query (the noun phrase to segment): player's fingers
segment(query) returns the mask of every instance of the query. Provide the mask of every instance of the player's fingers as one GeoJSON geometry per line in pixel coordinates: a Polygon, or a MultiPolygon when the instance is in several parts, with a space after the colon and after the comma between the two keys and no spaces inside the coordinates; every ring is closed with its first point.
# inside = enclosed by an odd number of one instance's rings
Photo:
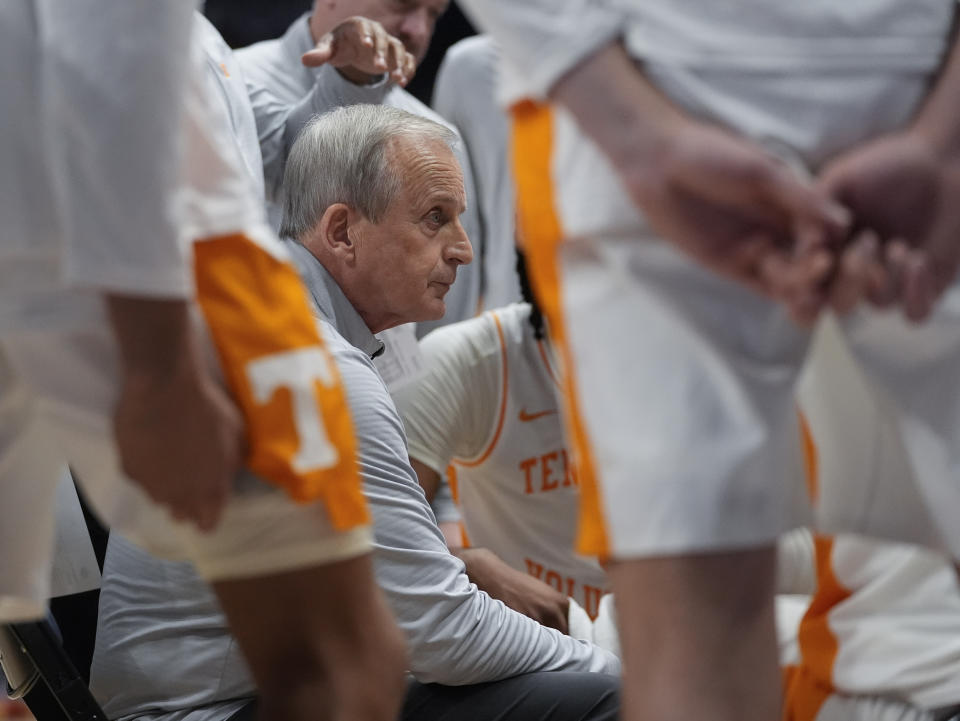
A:
{"type": "Polygon", "coordinates": [[[908,320],[915,323],[920,323],[926,320],[932,311],[938,296],[935,278],[928,259],[925,254],[918,250],[910,250],[904,267],[903,284],[903,307],[904,313],[908,320]]]}
{"type": "Polygon", "coordinates": [[[874,266],[879,265],[879,237],[874,231],[866,229],[856,235],[841,256],[836,277],[831,286],[830,295],[830,305],[838,315],[844,315],[852,311],[857,304],[867,295],[871,280],[871,272],[874,266]]]}
{"type": "Polygon", "coordinates": [[[902,301],[905,271],[910,255],[910,249],[907,243],[901,239],[892,239],[887,241],[883,258],[883,264],[886,271],[886,282],[885,293],[881,299],[882,305],[888,306],[902,301]]]}
{"type": "Polygon", "coordinates": [[[799,177],[786,166],[773,166],[764,179],[765,195],[790,217],[795,234],[802,233],[819,244],[833,238],[843,237],[848,233],[852,223],[852,215],[848,209],[819,188],[799,177]]]}

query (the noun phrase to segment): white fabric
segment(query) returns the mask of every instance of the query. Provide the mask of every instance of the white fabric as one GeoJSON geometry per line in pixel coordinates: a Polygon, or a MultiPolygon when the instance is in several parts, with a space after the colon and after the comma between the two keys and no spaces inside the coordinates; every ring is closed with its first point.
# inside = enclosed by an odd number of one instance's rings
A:
{"type": "Polygon", "coordinates": [[[557,370],[548,364],[549,352],[546,342],[535,340],[529,320],[530,305],[514,304],[471,320],[439,329],[421,341],[426,370],[421,380],[396,393],[396,401],[407,431],[411,455],[443,475],[450,464],[454,468],[458,501],[469,544],[488,548],[514,568],[537,577],[578,602],[592,618],[597,615],[600,599],[610,584],[595,558],[580,557],[573,550],[577,521],[579,490],[564,439],[558,408],[557,370]]]}
{"type": "MultiPolygon", "coordinates": [[[[309,15],[304,15],[292,24],[281,38],[261,42],[237,51],[237,57],[243,69],[256,119],[263,158],[270,221],[278,228],[282,212],[280,201],[284,166],[287,155],[302,127],[315,115],[338,107],[360,103],[381,104],[401,109],[446,125],[456,132],[455,128],[405,90],[385,79],[369,86],[358,86],[345,79],[333,67],[307,68],[301,63],[301,55],[314,47],[308,23],[309,15]]],[[[474,248],[475,262],[458,269],[457,280],[445,298],[447,312],[442,320],[417,323],[417,333],[421,336],[438,326],[475,316],[483,284],[484,231],[479,219],[473,173],[468,155],[461,145],[454,149],[463,170],[468,208],[460,219],[474,248]]],[[[389,342],[390,330],[383,337],[389,342]]]]}
{"type": "Polygon", "coordinates": [[[942,557],[917,547],[879,542],[849,535],[840,535],[835,538],[829,563],[838,581],[851,595],[831,608],[828,614],[830,628],[839,643],[833,670],[833,684],[841,694],[884,695],[900,698],[923,708],[937,708],[960,703],[960,589],[954,568],[942,557]]]}
{"type": "Polygon", "coordinates": [[[477,200],[484,230],[484,287],[482,303],[484,309],[494,309],[522,300],[518,278],[515,269],[515,194],[508,152],[509,121],[507,115],[496,100],[497,73],[499,54],[495,44],[489,36],[478,36],[465,39],[448,48],[437,74],[433,100],[434,109],[458,128],[469,155],[476,180],[477,200]]]}
{"type": "Polygon", "coordinates": [[[505,106],[525,97],[544,98],[557,80],[581,60],[612,40],[624,30],[622,14],[610,10],[601,3],[590,0],[526,0],[520,3],[509,0],[469,0],[461,5],[478,27],[490,32],[506,48],[507,70],[501,79],[500,97],[505,106]]]}
{"type": "Polygon", "coordinates": [[[174,195],[181,153],[179,127],[191,16],[195,3],[189,0],[162,3],[134,0],[106,8],[95,0],[62,3],[45,0],[11,0],[0,11],[0,94],[4,99],[0,114],[4,161],[0,173],[0,331],[30,327],[91,327],[103,321],[97,292],[105,290],[184,298],[189,288],[177,227],[174,195]],[[138,42],[120,43],[118,38],[136,37],[138,42]]]}
{"type": "Polygon", "coordinates": [[[816,587],[815,553],[813,536],[809,528],[797,528],[782,535],[777,544],[777,565],[778,573],[777,594],[803,595],[812,594],[816,587]]]}

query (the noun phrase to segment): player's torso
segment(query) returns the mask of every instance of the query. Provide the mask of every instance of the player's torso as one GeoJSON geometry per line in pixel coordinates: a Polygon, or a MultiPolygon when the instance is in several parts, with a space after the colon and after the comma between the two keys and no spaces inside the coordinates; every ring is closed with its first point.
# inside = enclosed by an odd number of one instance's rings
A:
{"type": "Polygon", "coordinates": [[[574,465],[564,441],[558,402],[557,372],[546,341],[535,341],[524,306],[511,306],[496,313],[502,333],[502,358],[506,388],[502,388],[497,422],[482,454],[473,459],[454,459],[455,487],[469,544],[490,548],[510,565],[531,574],[577,600],[593,616],[600,596],[606,587],[606,579],[596,560],[575,556],[573,549],[577,523],[579,492],[574,465]]]}

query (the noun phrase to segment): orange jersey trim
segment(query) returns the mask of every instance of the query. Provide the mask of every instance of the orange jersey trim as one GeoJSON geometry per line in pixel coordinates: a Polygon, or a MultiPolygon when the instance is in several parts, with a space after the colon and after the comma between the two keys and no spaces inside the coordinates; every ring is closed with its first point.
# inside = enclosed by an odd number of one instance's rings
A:
{"type": "Polygon", "coordinates": [[[302,282],[291,264],[279,260],[241,233],[202,239],[193,245],[197,300],[206,320],[228,386],[245,419],[248,445],[247,466],[263,479],[282,488],[297,502],[322,501],[334,527],[340,531],[369,523],[370,518],[362,492],[356,457],[356,444],[349,408],[336,365],[321,340],[302,282]]]}
{"type": "Polygon", "coordinates": [[[554,205],[551,168],[553,137],[553,117],[550,107],[523,100],[512,108],[512,162],[517,195],[517,219],[518,239],[531,261],[528,266],[538,301],[547,317],[553,342],[560,353],[567,372],[562,384],[564,398],[566,429],[570,433],[580,484],[580,523],[578,545],[580,552],[604,559],[609,556],[609,543],[603,515],[591,444],[578,408],[573,360],[568,342],[561,301],[561,283],[558,254],[563,237],[561,221],[554,205]]]}
{"type": "Polygon", "coordinates": [[[502,371],[502,383],[499,413],[496,428],[493,436],[487,447],[479,457],[471,460],[465,460],[455,459],[455,463],[464,467],[475,467],[483,463],[491,454],[499,440],[504,426],[508,394],[508,359],[505,338],[500,319],[496,313],[492,313],[496,328],[501,351],[502,371]]]}

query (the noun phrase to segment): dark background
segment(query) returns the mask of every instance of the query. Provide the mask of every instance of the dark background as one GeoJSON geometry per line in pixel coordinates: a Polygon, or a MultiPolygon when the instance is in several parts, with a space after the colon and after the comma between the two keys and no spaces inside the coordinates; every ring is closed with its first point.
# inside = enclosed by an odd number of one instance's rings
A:
{"type": "MultiPolygon", "coordinates": [[[[313,0],[207,0],[204,10],[205,15],[218,29],[228,44],[235,49],[261,40],[279,37],[294,20],[313,6],[313,0]]],[[[454,1],[448,10],[439,20],[428,53],[407,89],[426,104],[430,104],[436,72],[447,48],[458,40],[476,33],[454,1]]]]}

